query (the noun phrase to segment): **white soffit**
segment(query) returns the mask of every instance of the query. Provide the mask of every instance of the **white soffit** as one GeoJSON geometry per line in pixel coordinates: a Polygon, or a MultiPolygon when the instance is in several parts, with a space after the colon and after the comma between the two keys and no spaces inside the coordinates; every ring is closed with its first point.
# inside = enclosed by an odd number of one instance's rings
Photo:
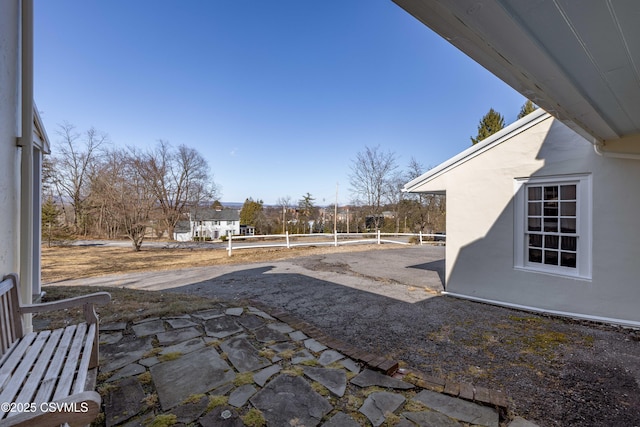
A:
{"type": "Polygon", "coordinates": [[[594,142],[625,138],[640,139],[640,0],[393,0],[397,4],[529,99],[594,142]]]}

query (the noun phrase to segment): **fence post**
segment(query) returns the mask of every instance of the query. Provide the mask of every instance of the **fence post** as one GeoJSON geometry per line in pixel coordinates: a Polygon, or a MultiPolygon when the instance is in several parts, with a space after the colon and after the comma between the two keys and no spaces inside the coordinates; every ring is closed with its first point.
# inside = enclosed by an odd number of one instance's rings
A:
{"type": "Polygon", "coordinates": [[[228,245],[228,256],[231,257],[232,253],[232,234],[229,234],[228,245]]]}
{"type": "Polygon", "coordinates": [[[419,244],[422,245],[423,245],[423,242],[422,233],[420,229],[419,236],[419,244]]]}
{"type": "Polygon", "coordinates": [[[288,229],[285,233],[286,241],[286,245],[287,249],[290,249],[290,245],[289,236],[288,229]]]}
{"type": "Polygon", "coordinates": [[[377,233],[377,243],[378,245],[381,244],[380,238],[381,234],[380,230],[378,228],[377,233]]]}

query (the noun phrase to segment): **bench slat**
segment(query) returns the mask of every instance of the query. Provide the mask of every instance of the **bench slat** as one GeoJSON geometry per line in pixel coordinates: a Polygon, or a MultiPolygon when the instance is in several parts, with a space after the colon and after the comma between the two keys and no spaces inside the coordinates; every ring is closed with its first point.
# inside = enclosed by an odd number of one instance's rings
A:
{"type": "Polygon", "coordinates": [[[77,365],[77,361],[78,361],[86,333],[87,327],[86,323],[82,323],[78,325],[68,356],[65,361],[60,380],[54,394],[53,400],[57,400],[69,396],[77,365]]]}
{"type": "Polygon", "coordinates": [[[77,325],[72,325],[65,328],[63,335],[58,348],[45,375],[35,399],[36,402],[47,402],[51,400],[54,389],[58,381],[62,367],[70,346],[77,325]]]}
{"type": "Polygon", "coordinates": [[[96,324],[94,323],[89,326],[85,340],[82,357],[78,370],[78,374],[73,389],[73,394],[79,393],[85,391],[85,387],[89,366],[91,359],[94,340],[96,333],[96,324]]]}
{"type": "Polygon", "coordinates": [[[0,336],[1,340],[0,345],[0,354],[4,354],[9,348],[13,341],[12,339],[12,333],[10,321],[10,310],[8,297],[5,294],[0,297],[0,336]]]}
{"type": "Polygon", "coordinates": [[[13,402],[15,397],[18,393],[41,349],[51,333],[51,331],[44,331],[37,334],[35,341],[24,355],[24,357],[11,377],[10,382],[0,395],[0,402],[13,402]]]}
{"type": "MultiPolygon", "coordinates": [[[[27,380],[23,386],[22,390],[16,399],[15,402],[33,402],[33,398],[36,393],[39,386],[49,364],[52,355],[59,342],[62,333],[62,329],[57,329],[51,333],[48,340],[40,354],[36,362],[33,366],[27,380]]],[[[43,402],[35,402],[39,404],[43,402]]]]}
{"type": "Polygon", "coordinates": [[[38,334],[33,332],[28,334],[13,348],[11,352],[6,355],[7,357],[0,366],[0,392],[2,392],[6,382],[10,379],[12,373],[21,360],[27,350],[38,334]]]}

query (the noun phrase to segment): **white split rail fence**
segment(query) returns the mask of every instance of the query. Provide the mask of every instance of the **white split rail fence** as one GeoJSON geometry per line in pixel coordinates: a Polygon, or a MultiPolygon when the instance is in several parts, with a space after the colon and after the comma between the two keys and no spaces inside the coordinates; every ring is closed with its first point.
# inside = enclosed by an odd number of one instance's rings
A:
{"type": "Polygon", "coordinates": [[[241,236],[229,236],[227,250],[230,257],[234,250],[256,248],[284,247],[289,248],[300,246],[332,245],[336,247],[340,245],[352,244],[373,243],[379,244],[386,243],[409,245],[411,237],[417,237],[419,246],[425,243],[434,244],[444,244],[445,236],[441,234],[409,233],[383,233],[378,230],[377,232],[363,233],[323,233],[301,234],[289,234],[287,231],[285,234],[265,235],[241,236]],[[264,243],[233,245],[233,242],[256,240],[264,243]],[[407,237],[406,241],[394,240],[386,237],[407,237]],[[308,238],[307,242],[302,240],[308,238]],[[427,238],[433,239],[426,241],[427,238]]]}

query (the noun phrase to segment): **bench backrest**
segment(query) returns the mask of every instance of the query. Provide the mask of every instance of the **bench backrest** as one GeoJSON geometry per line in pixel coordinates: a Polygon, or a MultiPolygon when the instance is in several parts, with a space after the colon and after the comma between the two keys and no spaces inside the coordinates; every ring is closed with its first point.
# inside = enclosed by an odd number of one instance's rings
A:
{"type": "Polygon", "coordinates": [[[15,341],[23,336],[23,330],[22,317],[19,310],[20,305],[20,301],[18,285],[18,278],[16,274],[8,274],[0,283],[0,360],[15,341]]]}

